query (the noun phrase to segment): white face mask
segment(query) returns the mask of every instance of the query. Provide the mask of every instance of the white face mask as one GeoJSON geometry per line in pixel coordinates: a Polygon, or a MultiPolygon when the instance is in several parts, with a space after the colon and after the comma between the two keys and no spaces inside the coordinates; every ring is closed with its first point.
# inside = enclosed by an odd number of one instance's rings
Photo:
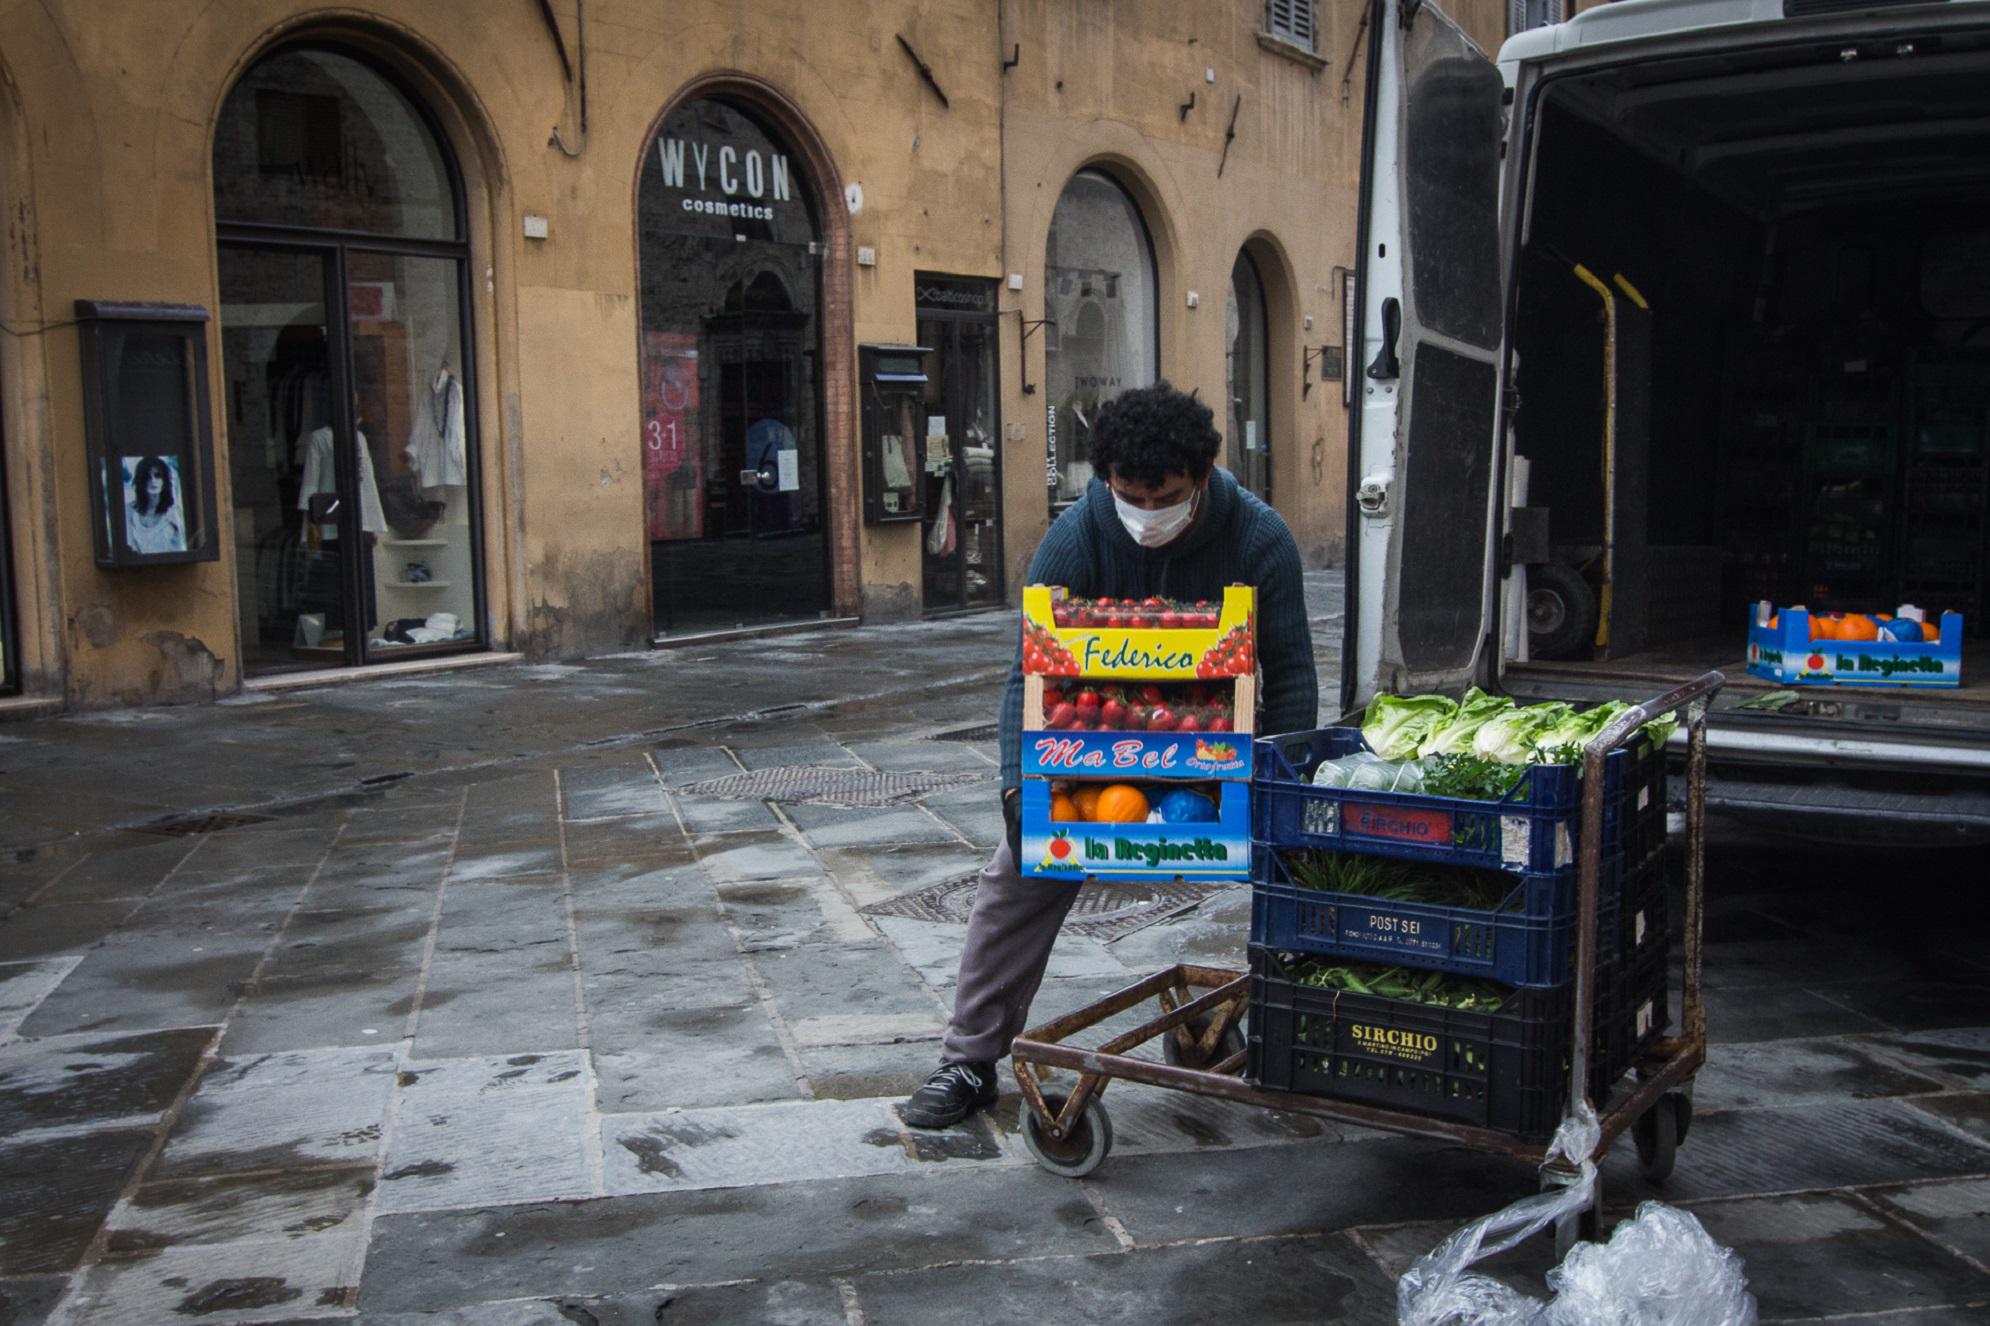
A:
{"type": "Polygon", "coordinates": [[[1192,492],[1189,499],[1164,508],[1149,510],[1130,505],[1114,491],[1113,500],[1119,519],[1131,537],[1143,547],[1156,548],[1166,545],[1180,535],[1193,519],[1199,489],[1192,492]]]}

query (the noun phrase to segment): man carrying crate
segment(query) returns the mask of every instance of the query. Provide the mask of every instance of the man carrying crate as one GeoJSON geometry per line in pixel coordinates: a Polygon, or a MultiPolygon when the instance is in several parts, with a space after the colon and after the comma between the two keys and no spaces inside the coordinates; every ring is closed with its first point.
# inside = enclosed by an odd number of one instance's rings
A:
{"type": "MultiPolygon", "coordinates": [[[[1078,598],[1221,600],[1228,584],[1249,584],[1257,590],[1257,653],[1263,675],[1262,732],[1310,730],[1317,720],[1318,688],[1298,549],[1281,516],[1214,463],[1222,445],[1208,407],[1164,381],[1122,394],[1098,408],[1090,438],[1094,475],[1084,495],[1057,519],[1034,553],[1026,583],[1064,586],[1078,598]]],[[[1060,927],[1075,898],[1076,886],[1065,881],[1024,877],[1019,871],[1021,735],[1024,690],[1020,648],[1006,687],[1000,722],[1005,838],[981,873],[958,972],[954,1013],[942,1041],[941,1067],[899,1107],[902,1119],[913,1127],[938,1128],[954,1124],[998,1097],[995,1066],[1024,1028],[1060,927]]]]}

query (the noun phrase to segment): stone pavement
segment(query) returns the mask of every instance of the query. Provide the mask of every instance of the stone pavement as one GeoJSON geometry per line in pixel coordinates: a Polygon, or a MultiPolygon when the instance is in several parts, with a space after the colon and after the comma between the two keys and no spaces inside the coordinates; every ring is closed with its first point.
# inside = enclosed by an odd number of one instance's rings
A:
{"type": "MultiPolygon", "coordinates": [[[[934,1064],[963,926],[876,907],[974,870],[998,833],[989,723],[1012,620],[1006,614],[327,688],[212,708],[85,716],[0,726],[5,840],[0,872],[0,1323],[319,1322],[411,1323],[952,1322],[992,1315],[1101,1321],[1391,1321],[1396,1275],[1458,1224],[1533,1190],[1527,1168],[1453,1147],[1119,1084],[1108,1093],[1117,1145],[1095,1177],[1076,1183],[1040,1171],[1021,1146],[1013,1091],[991,1115],[936,1135],[904,1129],[890,1106],[934,1064]],[[766,780],[790,769],[909,797],[860,810],[797,800],[766,780]]],[[[1957,876],[1892,869],[1883,913],[1844,854],[1731,849],[1718,856],[1708,966],[1715,1046],[1677,1173],[1655,1190],[1622,1143],[1604,1165],[1613,1218],[1649,1195],[1686,1207],[1743,1257],[1767,1319],[1949,1324],[1984,1319],[1990,1284],[1990,951],[1958,919],[1957,876]]],[[[1249,899],[1240,888],[1124,936],[1070,929],[1061,940],[1036,1013],[1050,1017],[1175,960],[1240,963],[1249,899]]],[[[1539,1240],[1499,1264],[1538,1294],[1548,1258],[1539,1240]]],[[[1339,634],[1331,577],[1314,585],[1323,647],[1339,634]]]]}

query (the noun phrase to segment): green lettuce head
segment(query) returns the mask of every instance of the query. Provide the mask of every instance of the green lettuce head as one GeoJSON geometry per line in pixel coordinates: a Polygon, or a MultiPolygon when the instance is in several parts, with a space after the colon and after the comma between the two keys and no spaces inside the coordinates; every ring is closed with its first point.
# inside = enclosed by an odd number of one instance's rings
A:
{"type": "Polygon", "coordinates": [[[1465,694],[1454,715],[1436,724],[1424,738],[1417,752],[1422,757],[1455,754],[1471,754],[1474,737],[1481,727],[1497,715],[1513,708],[1511,697],[1490,695],[1473,686],[1465,694]]]}
{"type": "Polygon", "coordinates": [[[1533,762],[1537,734],[1567,718],[1572,712],[1571,706],[1560,702],[1550,702],[1505,711],[1495,715],[1479,728],[1473,738],[1472,753],[1480,758],[1507,764],[1527,764],[1533,762]]]}
{"type": "Polygon", "coordinates": [[[1369,702],[1360,729],[1371,750],[1386,760],[1403,760],[1415,757],[1420,745],[1433,727],[1454,715],[1460,707],[1448,698],[1436,695],[1405,697],[1377,695],[1369,702]]]}

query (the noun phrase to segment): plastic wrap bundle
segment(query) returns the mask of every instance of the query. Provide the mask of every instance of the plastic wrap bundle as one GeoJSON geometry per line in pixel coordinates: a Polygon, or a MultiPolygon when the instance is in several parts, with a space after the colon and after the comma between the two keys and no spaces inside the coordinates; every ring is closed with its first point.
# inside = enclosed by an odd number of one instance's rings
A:
{"type": "Polygon", "coordinates": [[[1753,1326],[1757,1319],[1756,1301],[1748,1291],[1740,1259],[1714,1242],[1694,1216],[1656,1202],[1646,1202],[1602,1244],[1580,1243],[1546,1279],[1555,1297],[1544,1303],[1468,1267],[1508,1250],[1566,1216],[1575,1216],[1591,1204],[1596,1180],[1592,1154],[1601,1135],[1595,1113],[1587,1104],[1562,1123],[1548,1153],[1579,1161],[1578,1179],[1562,1189],[1532,1196],[1461,1228],[1409,1269],[1398,1284],[1399,1326],[1753,1326]]]}
{"type": "Polygon", "coordinates": [[[1336,759],[1324,761],[1315,769],[1312,780],[1315,785],[1369,791],[1420,792],[1423,787],[1425,768],[1421,761],[1391,761],[1368,751],[1359,751],[1336,759]]]}

